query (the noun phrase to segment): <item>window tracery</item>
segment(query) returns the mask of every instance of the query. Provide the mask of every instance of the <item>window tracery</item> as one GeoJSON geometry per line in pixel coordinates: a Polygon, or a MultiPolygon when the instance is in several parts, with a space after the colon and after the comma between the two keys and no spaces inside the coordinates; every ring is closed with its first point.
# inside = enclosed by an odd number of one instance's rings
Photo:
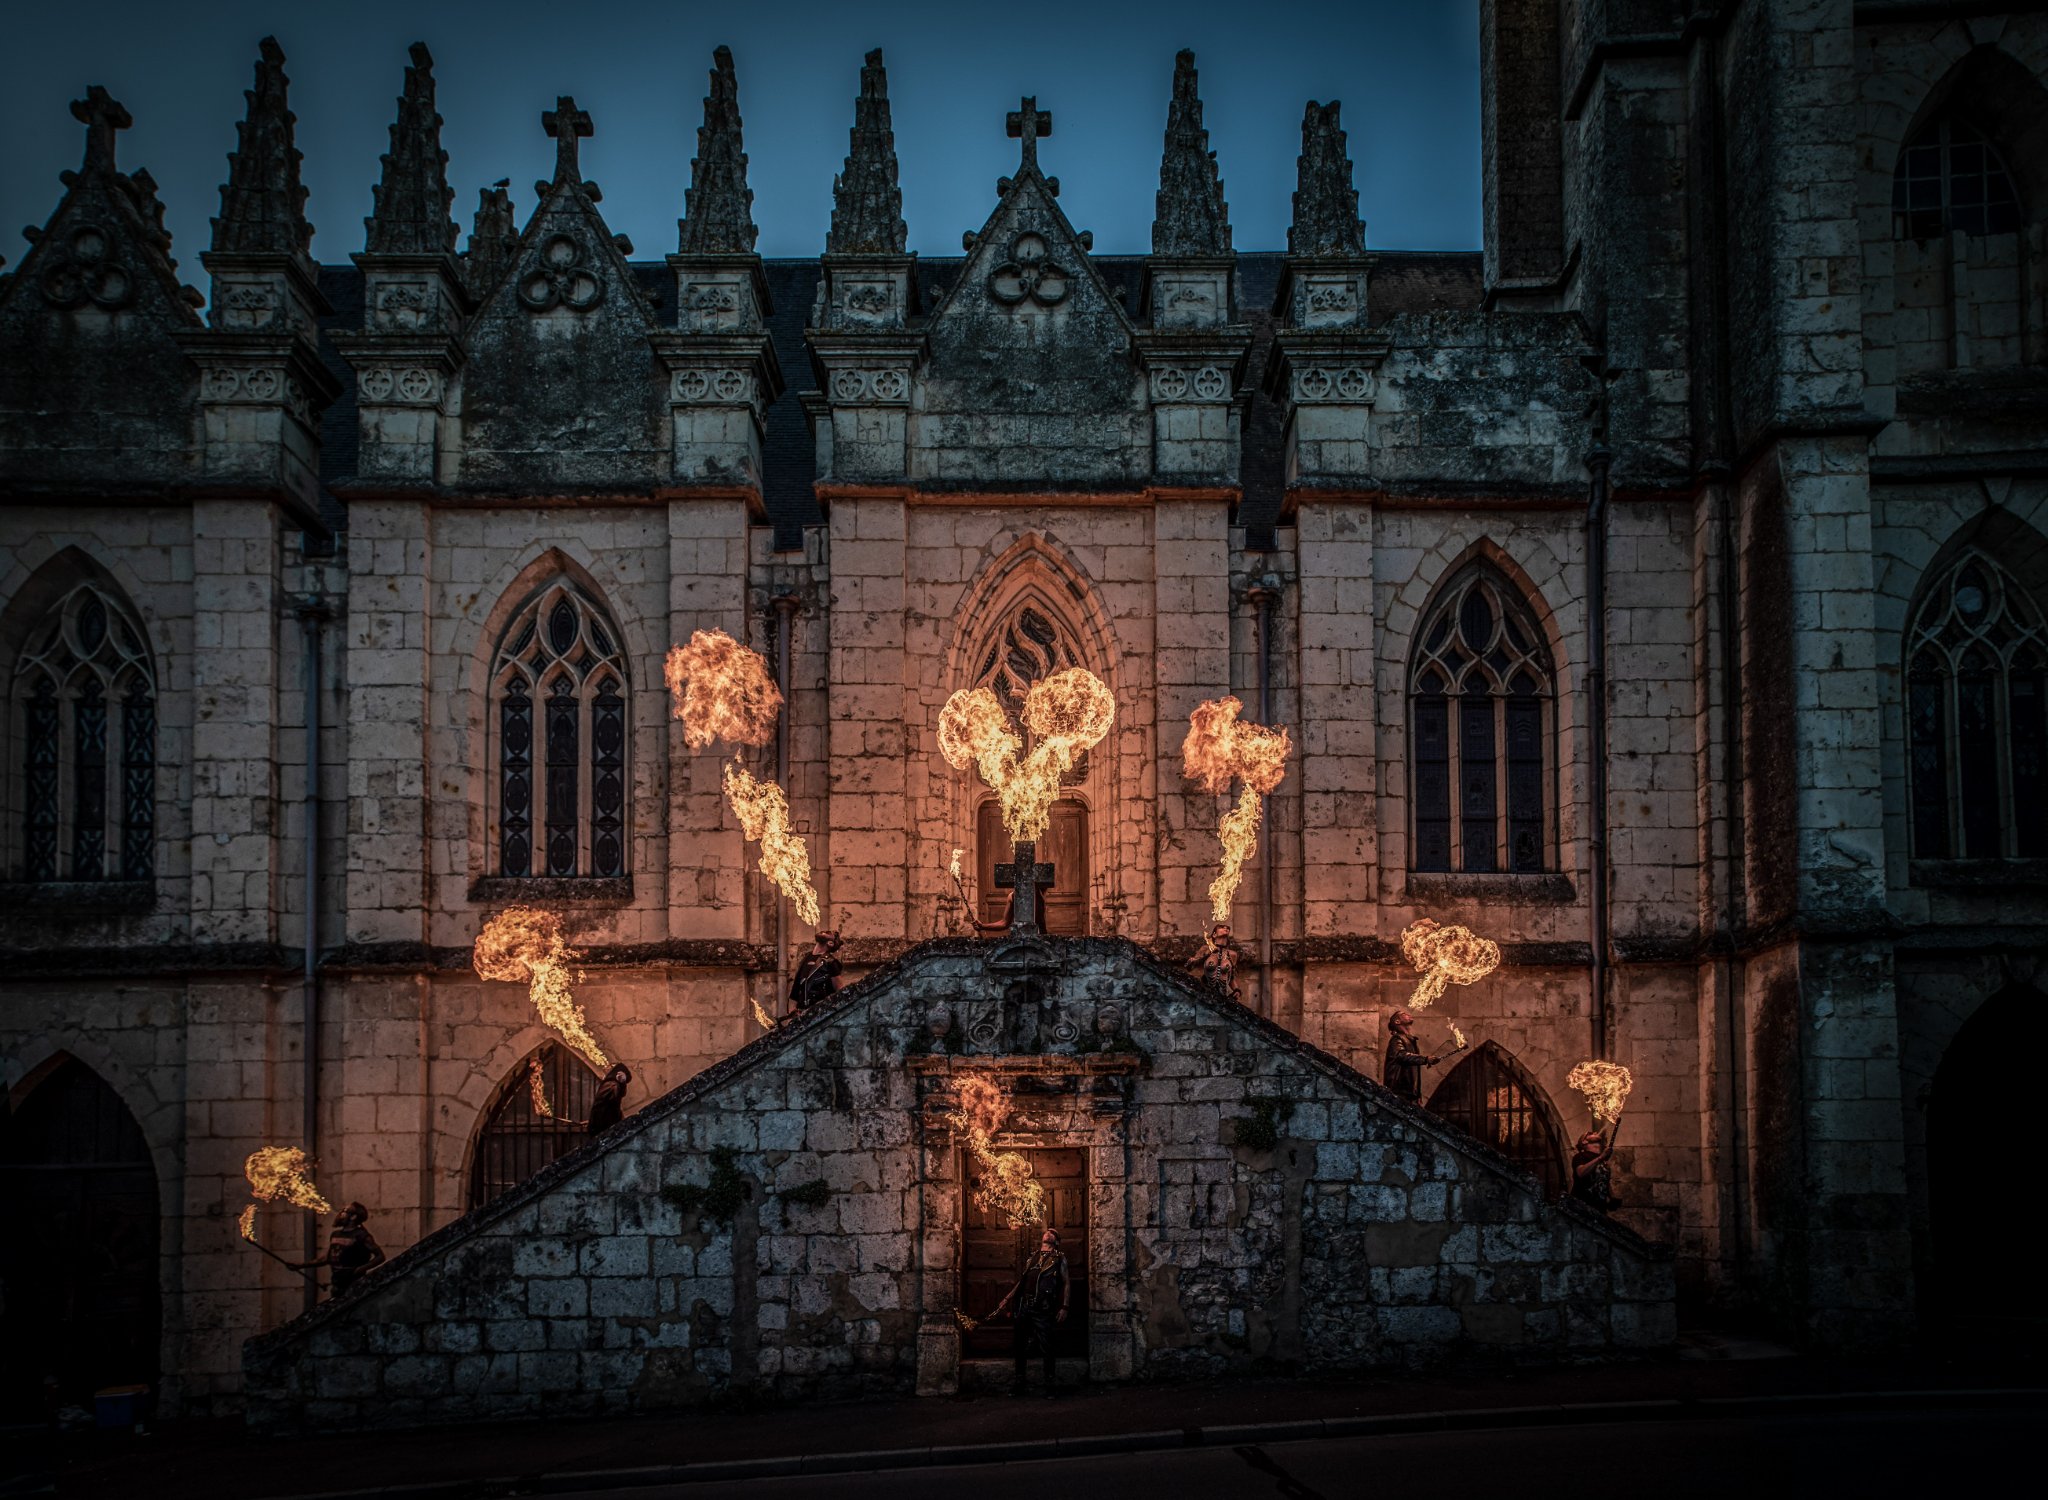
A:
{"type": "Polygon", "coordinates": [[[1913,854],[1918,858],[2048,858],[2048,649],[2048,627],[2039,606],[2023,586],[1988,555],[1972,547],[1955,560],[1926,591],[1909,624],[1906,646],[1910,798],[1913,854]]]}
{"type": "Polygon", "coordinates": [[[496,869],[505,877],[610,878],[626,875],[627,704],[629,681],[618,632],[595,601],[564,581],[545,585],[512,617],[495,660],[492,674],[496,735],[496,869]]]}
{"type": "Polygon", "coordinates": [[[23,878],[33,881],[149,880],[154,865],[156,733],[154,672],[142,627],[125,605],[99,586],[84,582],[67,591],[30,631],[12,678],[21,749],[23,878]]]}
{"type": "Polygon", "coordinates": [[[1413,795],[1412,867],[1418,871],[1539,872],[1548,868],[1552,837],[1548,789],[1555,771],[1553,670],[1541,636],[1518,593],[1492,567],[1474,563],[1443,586],[1423,619],[1410,669],[1411,783],[1413,795]]]}

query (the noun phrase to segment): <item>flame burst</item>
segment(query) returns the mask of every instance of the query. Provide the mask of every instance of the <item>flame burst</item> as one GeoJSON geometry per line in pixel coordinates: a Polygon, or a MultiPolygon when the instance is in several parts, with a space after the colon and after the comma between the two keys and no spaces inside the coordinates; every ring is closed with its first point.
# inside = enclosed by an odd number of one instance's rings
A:
{"type": "Polygon", "coordinates": [[[601,1072],[609,1068],[610,1060],[587,1029],[584,1011],[574,1000],[569,973],[575,954],[563,941],[559,916],[537,908],[511,907],[491,918],[479,934],[473,950],[473,966],[481,979],[503,982],[528,982],[532,1001],[542,1021],[601,1072]]]}
{"type": "Polygon", "coordinates": [[[1262,800],[1280,785],[1291,746],[1289,733],[1239,719],[1243,705],[1236,696],[1202,702],[1193,710],[1182,750],[1184,775],[1210,793],[1224,792],[1234,780],[1242,783],[1237,802],[1219,821],[1222,865],[1210,888],[1212,921],[1227,921],[1245,865],[1254,850],[1262,811],[1262,800]]]}
{"type": "Polygon", "coordinates": [[[675,715],[684,725],[685,743],[693,750],[703,750],[715,741],[756,746],[769,742],[783,701],[764,657],[720,630],[695,631],[686,645],[670,649],[665,662],[665,678],[676,704],[675,715]]]}
{"type": "Polygon", "coordinates": [[[993,1138],[1007,1120],[1008,1103],[999,1086],[983,1076],[968,1076],[958,1088],[959,1113],[966,1144],[981,1170],[974,1192],[975,1204],[989,1215],[1002,1217],[1012,1229],[1045,1222],[1046,1198],[1042,1185],[1033,1180],[1030,1162],[1022,1152],[994,1150],[993,1138]]]}
{"type": "Polygon", "coordinates": [[[1500,963],[1500,950],[1493,941],[1481,938],[1462,926],[1443,926],[1428,917],[1413,922],[1401,935],[1403,957],[1422,975],[1408,1003],[1414,1009],[1426,1008],[1440,997],[1448,983],[1470,985],[1494,971],[1500,963]]]}
{"type": "Polygon", "coordinates": [[[771,781],[759,781],[735,761],[725,766],[724,781],[727,798],[741,824],[745,838],[762,844],[758,868],[793,902],[802,921],[815,928],[820,921],[819,901],[811,882],[807,849],[802,839],[790,831],[788,802],[783,790],[771,781]]]}
{"type": "Polygon", "coordinates": [[[529,1060],[529,1091],[531,1104],[535,1113],[544,1118],[555,1118],[546,1095],[542,1061],[537,1054],[529,1060]]]}
{"type": "Polygon", "coordinates": [[[282,1202],[323,1214],[330,1211],[331,1206],[314,1184],[311,1175],[313,1163],[302,1149],[290,1147],[261,1147],[247,1157],[244,1170],[255,1200],[244,1208],[238,1220],[239,1231],[245,1239],[255,1241],[255,1220],[259,1202],[282,1202]]]}
{"type": "Polygon", "coordinates": [[[1601,1060],[1589,1060],[1576,1065],[1568,1075],[1567,1085],[1585,1096],[1595,1122],[1611,1128],[1619,1118],[1633,1082],[1630,1070],[1623,1065],[1601,1060]]]}
{"type": "Polygon", "coordinates": [[[942,755],[958,771],[973,765],[985,783],[999,795],[1006,829],[1014,843],[1035,842],[1047,833],[1053,803],[1058,799],[1061,781],[1079,756],[1105,738],[1114,720],[1115,702],[1107,687],[1085,668],[1074,667],[1061,670],[1033,684],[1025,698],[1021,719],[1036,743],[1028,754],[1023,754],[1023,741],[1010,728],[999,699],[985,687],[954,692],[940,713],[939,738],[942,755]]]}

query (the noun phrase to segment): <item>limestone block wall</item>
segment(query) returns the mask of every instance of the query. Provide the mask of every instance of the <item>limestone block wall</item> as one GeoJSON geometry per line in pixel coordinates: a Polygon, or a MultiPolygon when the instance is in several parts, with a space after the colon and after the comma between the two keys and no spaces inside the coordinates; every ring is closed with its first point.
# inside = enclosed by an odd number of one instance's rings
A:
{"type": "Polygon", "coordinates": [[[1664,1348],[1675,1334],[1669,1266],[1626,1233],[1572,1207],[1547,1204],[1492,1155],[1241,1008],[1201,996],[1126,942],[1069,939],[1042,946],[936,942],[844,993],[835,1005],[738,1053],[484,1211],[417,1245],[358,1294],[252,1343],[246,1357],[251,1418],[264,1428],[389,1426],[461,1418],[677,1406],[740,1387],[797,1395],[952,1387],[958,1377],[960,1158],[948,1100],[956,1077],[979,1068],[1002,1079],[1016,1101],[999,1145],[1086,1145],[1090,1163],[1090,1369],[1097,1378],[1224,1371],[1268,1360],[1310,1368],[1415,1367],[1464,1351],[1510,1360],[1630,1354],[1664,1348]],[[662,1189],[708,1182],[720,1147],[745,1188],[728,1222],[664,1196],[662,1189]],[[1262,1097],[1286,1101],[1271,1148],[1226,1141],[1262,1097]],[[784,1195],[817,1180],[830,1195],[815,1207],[784,1195]]]}

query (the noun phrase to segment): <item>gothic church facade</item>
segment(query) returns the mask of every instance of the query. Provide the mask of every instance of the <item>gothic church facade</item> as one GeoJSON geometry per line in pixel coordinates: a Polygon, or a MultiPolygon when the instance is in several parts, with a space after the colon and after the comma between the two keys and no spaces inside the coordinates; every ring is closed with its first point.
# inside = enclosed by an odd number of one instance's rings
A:
{"type": "Polygon", "coordinates": [[[426,49],[413,49],[361,254],[315,261],[280,48],[265,40],[197,290],[181,284],[149,174],[116,162],[125,111],[100,88],[77,103],[85,156],[0,292],[0,1048],[9,1115],[0,1179],[50,1232],[9,1269],[8,1319],[38,1318],[14,1279],[97,1254],[66,1313],[188,1412],[239,1404],[243,1341],[299,1311],[300,1283],[238,1242],[242,1160],[260,1144],[308,1145],[330,1198],[365,1201],[393,1249],[444,1230],[574,1144],[525,1104],[534,1057],[571,1113],[590,1085],[514,986],[479,981],[468,950],[488,914],[516,902],[564,914],[590,1024],[648,1097],[676,1090],[757,1037],[809,935],[761,875],[722,794],[723,754],[686,747],[662,680],[667,647],[713,627],[760,647],[789,689],[784,734],[748,762],[781,781],[856,975],[954,931],[953,851],[985,903],[1005,847],[983,790],[939,758],[936,716],[950,692],[1086,665],[1116,693],[1117,725],[1070,779],[1049,840],[1048,928],[1187,956],[1204,926],[1222,802],[1181,778],[1179,744],[1194,705],[1232,691],[1297,745],[1232,920],[1252,959],[1245,1004],[1325,1057],[1376,1076],[1386,1014],[1410,992],[1397,935],[1418,916],[1463,923],[1502,943],[1503,968],[1422,1015],[1428,1042],[1453,1021],[1478,1045],[1434,1077],[1430,1109],[1553,1193],[1585,1113],[1564,1078],[1582,1058],[1613,1057],[1635,1075],[1616,1171],[1627,1227],[1670,1250],[1690,1315],[1761,1318],[1805,1343],[1850,1348],[1906,1339],[1962,1246],[1997,1238],[1961,1142],[1989,1127],[2038,1014],[2048,918],[2048,15],[2030,7],[1487,0],[1482,8],[1485,247],[1469,255],[1370,250],[1336,104],[1308,106],[1287,245],[1237,247],[1188,54],[1176,67],[1150,256],[1097,256],[1060,198],[1053,113],[1027,98],[1007,122],[1021,155],[957,258],[909,255],[881,55],[867,59],[823,255],[789,262],[756,255],[734,60],[718,52],[673,254],[646,260],[607,227],[583,158],[603,101],[561,99],[542,116],[555,161],[524,224],[493,188],[459,244],[426,49]]]}

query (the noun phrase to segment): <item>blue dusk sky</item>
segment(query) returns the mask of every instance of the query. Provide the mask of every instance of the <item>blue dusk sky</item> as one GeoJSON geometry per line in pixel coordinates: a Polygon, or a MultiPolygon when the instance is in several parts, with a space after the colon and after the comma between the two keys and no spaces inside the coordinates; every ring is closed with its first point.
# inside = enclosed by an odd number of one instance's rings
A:
{"type": "Polygon", "coordinates": [[[1062,206],[1107,255],[1147,252],[1174,51],[1193,47],[1239,251],[1284,249],[1304,101],[1341,99],[1371,248],[1476,249],[1480,234],[1477,0],[1361,0],[1324,4],[983,4],[865,6],[792,0],[770,5],[434,3],[363,0],[317,6],[218,0],[204,7],[112,3],[33,6],[15,16],[0,95],[0,251],[16,266],[27,247],[18,226],[45,223],[84,144],[67,104],[103,83],[136,119],[117,147],[122,167],[147,167],[159,182],[184,279],[204,284],[199,266],[262,35],[275,34],[284,49],[318,259],[336,263],[359,248],[411,41],[432,48],[457,218],[466,237],[480,187],[508,177],[522,224],[553,158],[539,115],[565,92],[594,117],[596,136],[583,146],[584,173],[604,189],[603,212],[647,260],[673,251],[714,46],[734,50],[761,253],[776,258],[820,253],[866,49],[884,48],[912,250],[951,256],[994,207],[994,181],[1018,160],[1003,117],[1027,93],[1055,118],[1040,161],[1062,181],[1062,206]]]}

